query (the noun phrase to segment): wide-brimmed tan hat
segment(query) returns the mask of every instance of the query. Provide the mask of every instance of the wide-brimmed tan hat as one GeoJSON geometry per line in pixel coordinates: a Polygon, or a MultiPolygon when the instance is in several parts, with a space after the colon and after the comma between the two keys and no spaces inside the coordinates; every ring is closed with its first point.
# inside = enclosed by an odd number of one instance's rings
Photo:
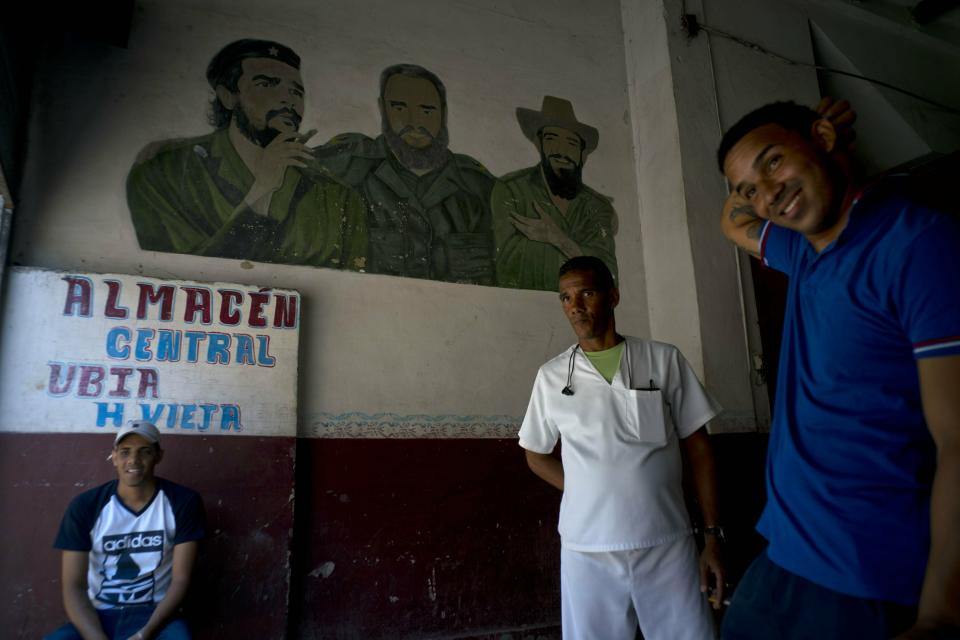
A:
{"type": "Polygon", "coordinates": [[[578,121],[575,116],[572,103],[568,100],[551,96],[544,96],[541,110],[526,109],[521,107],[516,108],[517,119],[524,134],[534,145],[539,145],[537,134],[542,128],[549,126],[562,128],[572,131],[582,138],[585,144],[584,155],[588,154],[597,148],[599,136],[598,129],[578,121]]]}

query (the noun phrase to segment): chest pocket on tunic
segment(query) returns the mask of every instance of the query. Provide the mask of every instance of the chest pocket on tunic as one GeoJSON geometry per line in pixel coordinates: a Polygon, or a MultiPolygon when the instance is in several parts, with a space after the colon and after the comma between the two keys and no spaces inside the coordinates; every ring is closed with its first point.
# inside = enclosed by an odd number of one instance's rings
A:
{"type": "Polygon", "coordinates": [[[629,437],[649,444],[665,444],[667,440],[667,431],[670,419],[665,407],[664,399],[660,390],[623,390],[625,423],[629,437]]]}

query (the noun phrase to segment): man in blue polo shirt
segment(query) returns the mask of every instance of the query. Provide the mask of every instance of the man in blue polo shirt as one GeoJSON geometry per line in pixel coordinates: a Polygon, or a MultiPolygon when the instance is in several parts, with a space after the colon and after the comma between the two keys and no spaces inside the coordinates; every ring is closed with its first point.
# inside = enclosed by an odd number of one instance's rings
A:
{"type": "Polygon", "coordinates": [[[190,638],[189,628],[176,614],[187,590],[199,540],[204,536],[205,518],[201,499],[194,491],[154,476],[154,469],[163,457],[157,428],[146,420],[127,423],[117,434],[110,458],[116,470],[117,479],[80,494],[69,504],[54,545],[62,551],[62,587],[64,604],[70,623],[47,636],[47,640],[151,640],[180,640],[190,638]]]}
{"type": "Polygon", "coordinates": [[[734,192],[722,216],[721,229],[732,242],[789,276],[789,290],[766,474],[768,500],[757,528],[770,544],[745,574],[723,624],[724,638],[887,638],[902,632],[902,638],[960,637],[960,444],[960,220],[911,201],[902,179],[891,178],[863,186],[837,143],[834,125],[794,103],[775,103],[748,114],[725,134],[718,152],[719,163],[734,192]]]}

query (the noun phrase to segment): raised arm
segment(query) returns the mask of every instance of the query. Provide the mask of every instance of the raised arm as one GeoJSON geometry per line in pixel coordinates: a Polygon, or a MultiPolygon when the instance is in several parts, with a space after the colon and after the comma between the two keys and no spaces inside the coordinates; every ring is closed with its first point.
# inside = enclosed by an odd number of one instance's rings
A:
{"type": "MultiPolygon", "coordinates": [[[[721,230],[730,241],[754,257],[760,257],[760,235],[764,222],[757,214],[750,202],[736,192],[732,192],[725,201],[721,221],[721,230]]],[[[824,97],[815,108],[817,112],[832,123],[837,137],[836,145],[846,148],[852,145],[855,135],[853,126],[858,115],[847,100],[824,97]]]]}
{"type": "Polygon", "coordinates": [[[68,618],[84,640],[108,640],[103,630],[95,610],[87,595],[88,552],[64,550],[62,554],[62,574],[61,572],[63,602],[68,618]]]}
{"type": "Polygon", "coordinates": [[[158,604],[146,625],[129,640],[148,640],[153,637],[174,614],[182,602],[189,586],[192,569],[196,558],[198,547],[198,541],[191,541],[176,545],[173,549],[172,578],[171,583],[164,597],[158,604]]]}
{"type": "Polygon", "coordinates": [[[824,118],[831,121],[837,133],[837,144],[844,148],[851,148],[857,136],[853,126],[857,118],[857,114],[847,99],[836,99],[826,95],[816,105],[815,110],[824,118]]]}
{"type": "Polygon", "coordinates": [[[917,624],[900,638],[920,640],[924,638],[955,637],[960,634],[960,538],[957,534],[960,529],[960,417],[960,355],[921,359],[918,364],[923,410],[928,426],[937,448],[937,465],[931,500],[931,547],[919,607],[917,624]]]}
{"type": "Polygon", "coordinates": [[[760,257],[760,236],[765,220],[759,217],[751,203],[735,192],[731,192],[724,205],[720,223],[721,230],[727,239],[754,257],[760,257]]]}

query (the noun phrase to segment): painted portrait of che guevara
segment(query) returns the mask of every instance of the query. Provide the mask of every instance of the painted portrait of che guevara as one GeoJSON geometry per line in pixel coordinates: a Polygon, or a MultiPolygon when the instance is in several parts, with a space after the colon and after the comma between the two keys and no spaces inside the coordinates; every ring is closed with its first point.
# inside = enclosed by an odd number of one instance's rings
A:
{"type": "Polygon", "coordinates": [[[381,118],[381,133],[376,139],[355,132],[335,136],[324,146],[314,150],[316,162],[337,179],[360,191],[369,208],[368,222],[369,240],[368,272],[455,282],[494,285],[495,277],[490,196],[495,178],[474,158],[448,150],[446,88],[433,72],[414,64],[397,64],[384,69],[380,77],[378,102],[381,118]]]}
{"type": "Polygon", "coordinates": [[[154,142],[141,151],[127,178],[128,205],[140,247],[146,250],[358,270],[366,268],[368,246],[366,205],[357,191],[316,169],[306,142],[313,133],[300,134],[305,98],[299,56],[285,45],[271,41],[244,39],[225,45],[210,61],[205,75],[214,93],[209,117],[214,132],[194,138],[154,142]]]}
{"type": "Polygon", "coordinates": [[[577,120],[570,100],[545,95],[540,110],[517,108],[516,116],[523,134],[538,149],[540,161],[537,165],[508,174],[497,181],[492,193],[492,211],[494,222],[497,284],[503,287],[558,291],[558,269],[567,259],[582,255],[592,255],[604,260],[616,279],[618,273],[614,238],[618,228],[618,220],[610,199],[583,184],[582,171],[587,156],[598,147],[598,130],[577,120]]]}

